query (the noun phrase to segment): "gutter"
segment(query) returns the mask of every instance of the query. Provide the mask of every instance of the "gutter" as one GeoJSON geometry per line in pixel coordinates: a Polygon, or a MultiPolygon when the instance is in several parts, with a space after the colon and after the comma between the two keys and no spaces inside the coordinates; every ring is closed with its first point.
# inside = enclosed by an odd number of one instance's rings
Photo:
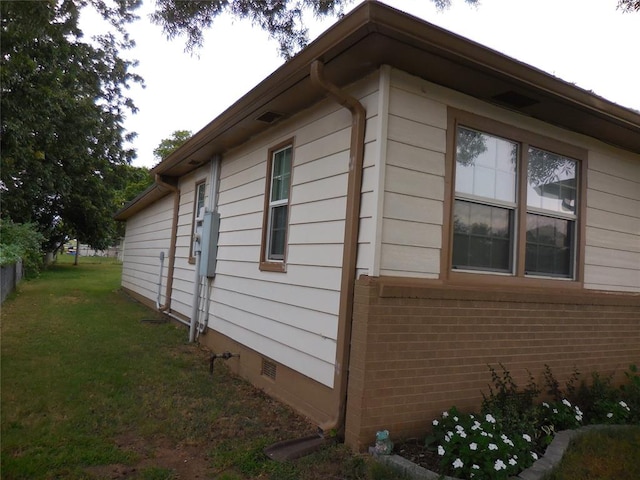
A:
{"type": "Polygon", "coordinates": [[[162,312],[166,312],[170,311],[175,262],[177,235],[178,219],[180,200],[180,192],[179,188],[164,181],[161,175],[155,174],[155,183],[161,188],[171,191],[174,195],[173,216],[172,221],[167,276],[167,282],[165,296],[165,304],[158,307],[158,311],[162,312]]]}
{"type": "Polygon", "coordinates": [[[366,110],[360,102],[324,78],[324,63],[315,59],[311,65],[310,79],[313,84],[324,91],[337,102],[351,112],[352,116],[351,138],[346,207],[342,270],[338,318],[337,349],[334,382],[336,394],[337,411],[334,418],[319,427],[323,430],[343,433],[345,427],[349,363],[352,327],[353,303],[355,284],[361,198],[361,190],[363,171],[366,110]]]}

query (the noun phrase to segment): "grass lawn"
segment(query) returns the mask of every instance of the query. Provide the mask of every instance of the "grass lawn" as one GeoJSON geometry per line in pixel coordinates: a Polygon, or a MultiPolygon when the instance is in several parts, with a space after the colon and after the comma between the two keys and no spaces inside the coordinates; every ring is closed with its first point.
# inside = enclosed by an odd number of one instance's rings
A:
{"type": "Polygon", "coordinates": [[[612,428],[588,432],[576,438],[567,450],[560,464],[546,480],[640,480],[640,426],[612,428]]]}
{"type": "Polygon", "coordinates": [[[59,263],[34,280],[24,282],[2,305],[1,392],[2,478],[6,480],[23,479],[140,479],[144,480],[195,479],[241,480],[252,479],[354,479],[392,479],[403,478],[363,457],[350,454],[342,445],[334,445],[292,463],[272,463],[261,450],[275,441],[300,437],[314,432],[315,426],[226,371],[222,364],[216,363],[214,378],[208,372],[209,352],[187,342],[186,328],[165,322],[158,314],[138,304],[119,291],[121,266],[109,260],[81,256],[78,266],[73,266],[73,256],[61,256],[59,263]]]}

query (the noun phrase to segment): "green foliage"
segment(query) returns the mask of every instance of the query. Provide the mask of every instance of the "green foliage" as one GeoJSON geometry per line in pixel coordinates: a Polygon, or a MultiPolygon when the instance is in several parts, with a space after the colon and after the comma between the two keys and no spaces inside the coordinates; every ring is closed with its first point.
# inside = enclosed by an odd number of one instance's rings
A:
{"type": "Polygon", "coordinates": [[[561,388],[559,382],[555,377],[549,365],[545,363],[543,373],[547,387],[547,392],[556,402],[560,402],[566,398],[572,399],[575,398],[576,386],[580,373],[577,368],[574,368],[572,373],[566,382],[564,390],[561,388]]]}
{"type": "Polygon", "coordinates": [[[625,373],[628,383],[621,386],[622,400],[624,400],[631,410],[629,415],[628,422],[632,424],[636,424],[640,425],[640,374],[637,365],[632,364],[625,373]]]}
{"type": "Polygon", "coordinates": [[[433,434],[438,455],[442,456],[441,465],[443,471],[458,478],[491,479],[507,479],[531,465],[537,456],[533,451],[534,447],[532,436],[524,432],[512,432],[508,434],[494,416],[489,413],[481,416],[461,413],[453,406],[449,411],[443,412],[442,417],[434,422],[433,434]]]}
{"type": "Polygon", "coordinates": [[[537,413],[534,402],[541,392],[530,372],[528,384],[521,390],[505,366],[501,364],[502,374],[498,374],[494,367],[489,366],[493,385],[489,385],[489,395],[483,394],[481,413],[486,414],[491,413],[504,431],[508,433],[532,433],[531,426],[537,423],[537,413]]]}
{"type": "Polygon", "coordinates": [[[544,375],[548,393],[555,399],[538,405],[536,397],[541,393],[531,375],[528,383],[522,390],[516,383],[507,369],[501,364],[502,371],[501,375],[490,365],[492,381],[489,394],[484,396],[481,414],[461,413],[454,406],[433,422],[433,432],[425,440],[426,446],[441,456],[441,471],[460,478],[489,479],[506,479],[532,464],[545,450],[558,431],[577,428],[584,424],[638,424],[638,402],[640,398],[640,377],[636,365],[631,365],[625,375],[628,381],[619,388],[612,386],[612,375],[604,377],[596,373],[592,374],[591,383],[581,382],[580,386],[576,387],[579,374],[576,368],[562,388],[549,367],[545,365],[544,375]]]}
{"type": "Polygon", "coordinates": [[[18,223],[33,223],[44,237],[44,250],[51,251],[58,247],[67,236],[76,236],[95,247],[105,246],[113,232],[113,189],[119,185],[120,179],[117,167],[130,161],[135,153],[122,145],[133,136],[124,130],[125,115],[136,108],[124,92],[133,83],[142,80],[131,72],[134,62],[120,58],[119,52],[133,45],[124,30],[124,25],[132,19],[139,0],[119,0],[113,8],[101,0],[82,1],[61,0],[32,2],[0,2],[1,30],[0,86],[2,168],[0,172],[3,215],[18,223]],[[81,9],[93,6],[110,24],[112,32],[89,40],[84,40],[79,24],[81,9]]]}
{"type": "Polygon", "coordinates": [[[170,138],[163,139],[158,146],[153,152],[155,158],[159,161],[163,160],[187,141],[192,136],[192,132],[188,130],[175,130],[170,138]]]}
{"type": "Polygon", "coordinates": [[[36,275],[42,267],[43,263],[43,254],[41,250],[41,244],[43,240],[42,235],[38,232],[33,224],[17,224],[8,219],[0,219],[0,265],[5,265],[14,263],[20,259],[23,259],[23,266],[27,277],[36,275]]]}

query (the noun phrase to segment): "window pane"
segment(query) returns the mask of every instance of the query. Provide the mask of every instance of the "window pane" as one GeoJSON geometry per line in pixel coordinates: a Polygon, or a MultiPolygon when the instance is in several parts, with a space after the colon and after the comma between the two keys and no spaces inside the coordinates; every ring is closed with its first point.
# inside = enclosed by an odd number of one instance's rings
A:
{"type": "Polygon", "coordinates": [[[572,277],[572,252],[574,223],[573,221],[532,214],[527,214],[526,252],[525,269],[527,274],[572,277]]]}
{"type": "Polygon", "coordinates": [[[474,195],[510,202],[515,202],[516,188],[516,165],[518,149],[517,144],[494,136],[465,128],[459,126],[457,134],[456,161],[456,192],[474,195]]]}
{"type": "Polygon", "coordinates": [[[577,162],[571,159],[535,148],[529,148],[528,167],[528,176],[527,205],[533,207],[558,212],[562,212],[574,214],[576,210],[576,192],[577,184],[576,180],[577,162]]]}
{"type": "Polygon", "coordinates": [[[272,178],[271,201],[287,200],[289,194],[291,163],[291,146],[285,149],[277,152],[273,155],[272,178]]]}
{"type": "Polygon", "coordinates": [[[512,217],[512,210],[473,203],[456,199],[454,209],[453,267],[457,268],[478,269],[511,272],[512,245],[511,233],[512,217]]]}
{"type": "Polygon", "coordinates": [[[288,208],[286,204],[281,206],[273,207],[271,208],[269,252],[268,257],[275,260],[283,260],[285,247],[287,220],[287,214],[288,208]]]}
{"type": "Polygon", "coordinates": [[[195,213],[196,217],[200,214],[201,209],[204,207],[205,201],[206,184],[204,183],[200,183],[197,187],[197,196],[195,213]]]}

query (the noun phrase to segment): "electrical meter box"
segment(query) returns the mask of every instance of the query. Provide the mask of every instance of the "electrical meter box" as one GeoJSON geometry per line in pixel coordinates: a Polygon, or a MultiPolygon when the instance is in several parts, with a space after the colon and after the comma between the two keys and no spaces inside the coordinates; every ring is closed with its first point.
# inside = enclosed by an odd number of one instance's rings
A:
{"type": "Polygon", "coordinates": [[[201,276],[214,277],[216,266],[218,241],[220,218],[220,214],[216,212],[205,211],[203,221],[201,238],[202,242],[201,244],[200,273],[201,276]]]}

